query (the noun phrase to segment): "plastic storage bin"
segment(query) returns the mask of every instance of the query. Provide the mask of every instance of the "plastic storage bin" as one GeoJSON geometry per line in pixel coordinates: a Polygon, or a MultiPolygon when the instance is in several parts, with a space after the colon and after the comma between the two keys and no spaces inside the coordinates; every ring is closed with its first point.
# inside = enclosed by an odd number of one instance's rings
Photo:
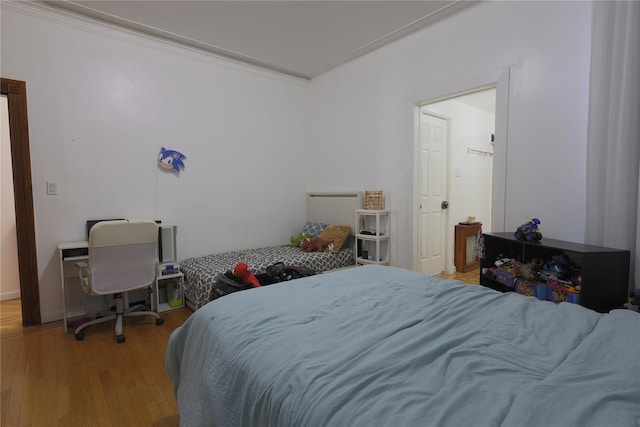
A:
{"type": "Polygon", "coordinates": [[[543,282],[535,281],[530,281],[520,278],[514,280],[514,288],[517,293],[529,296],[533,296],[537,298],[542,300],[546,300],[548,295],[548,287],[547,283],[543,282]]]}
{"type": "Polygon", "coordinates": [[[172,307],[178,307],[182,306],[182,289],[179,282],[173,280],[166,284],[166,302],[172,307]]]}
{"type": "Polygon", "coordinates": [[[512,267],[508,267],[498,266],[496,269],[496,280],[505,285],[514,288],[514,279],[516,279],[516,269],[512,267]]]}
{"type": "Polygon", "coordinates": [[[556,303],[564,302],[568,302],[578,304],[580,303],[580,294],[573,286],[565,284],[554,279],[549,279],[547,282],[547,300],[556,303]]]}

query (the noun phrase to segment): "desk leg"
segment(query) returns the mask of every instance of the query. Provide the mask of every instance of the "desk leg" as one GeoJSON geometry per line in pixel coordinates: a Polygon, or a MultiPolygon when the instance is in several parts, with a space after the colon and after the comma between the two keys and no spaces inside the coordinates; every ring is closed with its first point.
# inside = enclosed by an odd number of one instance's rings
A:
{"type": "Polygon", "coordinates": [[[65,335],[68,331],[67,314],[67,307],[65,282],[64,265],[62,250],[59,250],[60,271],[61,277],[62,303],[63,301],[63,319],[64,331],[65,335]]]}

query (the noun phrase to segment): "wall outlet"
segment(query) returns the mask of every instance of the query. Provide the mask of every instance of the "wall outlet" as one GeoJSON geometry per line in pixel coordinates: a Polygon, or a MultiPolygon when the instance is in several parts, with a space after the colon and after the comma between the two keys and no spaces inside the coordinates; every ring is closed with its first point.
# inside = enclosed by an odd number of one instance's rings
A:
{"type": "Polygon", "coordinates": [[[47,194],[50,195],[57,195],[57,183],[55,182],[47,182],[47,194]]]}

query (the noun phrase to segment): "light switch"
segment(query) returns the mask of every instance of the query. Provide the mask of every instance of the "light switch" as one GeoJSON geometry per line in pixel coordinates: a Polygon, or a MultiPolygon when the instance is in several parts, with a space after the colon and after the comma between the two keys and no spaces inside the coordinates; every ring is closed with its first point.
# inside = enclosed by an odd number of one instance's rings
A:
{"type": "Polygon", "coordinates": [[[57,183],[55,182],[47,182],[47,194],[50,195],[57,195],[57,183]]]}

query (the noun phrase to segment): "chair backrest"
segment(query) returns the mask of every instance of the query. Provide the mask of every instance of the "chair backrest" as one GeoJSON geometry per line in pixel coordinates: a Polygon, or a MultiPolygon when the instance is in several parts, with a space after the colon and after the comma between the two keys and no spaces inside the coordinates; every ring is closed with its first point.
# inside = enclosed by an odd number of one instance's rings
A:
{"type": "Polygon", "coordinates": [[[88,278],[89,294],[104,295],[129,291],[150,286],[155,280],[157,258],[158,227],[154,221],[142,220],[117,220],[100,222],[91,228],[89,236],[89,267],[88,278]]]}

